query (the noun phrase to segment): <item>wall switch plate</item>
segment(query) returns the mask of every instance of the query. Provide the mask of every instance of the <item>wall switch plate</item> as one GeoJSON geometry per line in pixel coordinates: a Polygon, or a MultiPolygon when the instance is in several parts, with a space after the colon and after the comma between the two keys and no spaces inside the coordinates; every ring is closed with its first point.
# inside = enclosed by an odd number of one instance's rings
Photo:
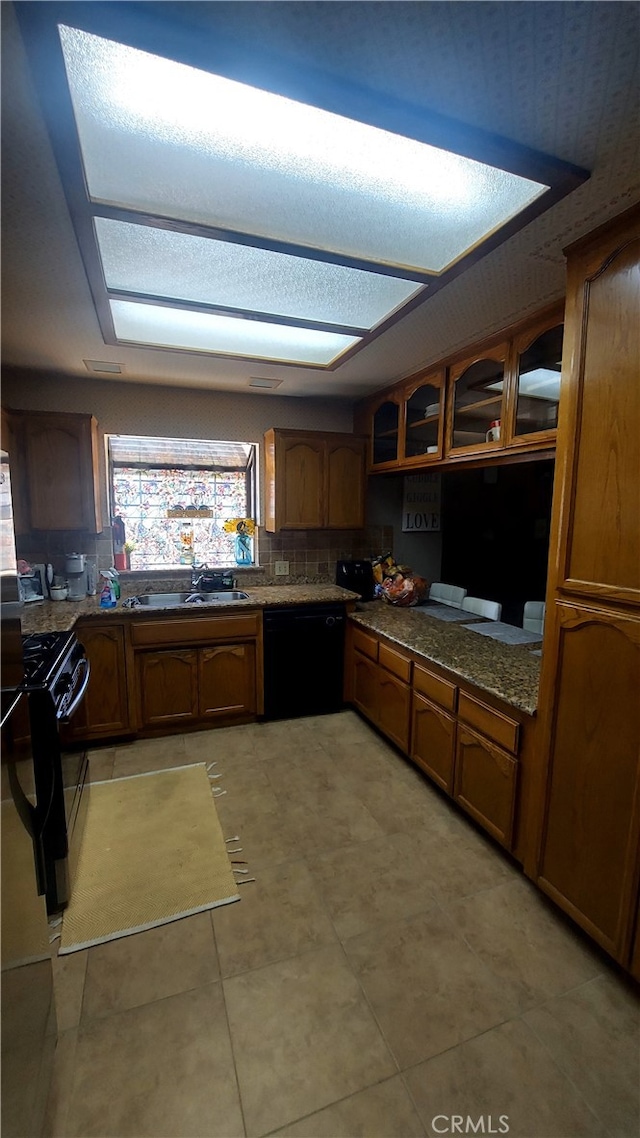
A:
{"type": "Polygon", "coordinates": [[[274,568],[275,575],[289,575],[289,561],[276,561],[274,568]]]}

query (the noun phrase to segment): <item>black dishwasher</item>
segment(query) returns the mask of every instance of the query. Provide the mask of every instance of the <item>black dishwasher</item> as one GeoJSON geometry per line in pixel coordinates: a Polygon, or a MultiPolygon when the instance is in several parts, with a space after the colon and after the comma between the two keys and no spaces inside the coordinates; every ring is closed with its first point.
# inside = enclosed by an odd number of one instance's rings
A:
{"type": "Polygon", "coordinates": [[[264,668],[264,719],[276,719],[338,711],[343,705],[343,687],[345,612],[343,605],[300,605],[296,607],[265,609],[263,620],[264,668]]]}

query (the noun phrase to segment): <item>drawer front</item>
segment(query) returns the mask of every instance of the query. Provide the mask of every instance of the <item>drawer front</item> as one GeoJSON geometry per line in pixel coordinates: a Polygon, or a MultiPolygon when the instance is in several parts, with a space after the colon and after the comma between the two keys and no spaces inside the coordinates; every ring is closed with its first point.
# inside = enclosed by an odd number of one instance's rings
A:
{"type": "Polygon", "coordinates": [[[355,627],[353,631],[353,647],[374,661],[378,661],[378,642],[376,638],[364,632],[359,628],[355,627]]]}
{"type": "Polygon", "coordinates": [[[462,691],[459,693],[458,712],[459,717],[471,726],[475,728],[507,750],[514,754],[518,754],[519,734],[520,724],[462,691]]]}
{"type": "Polygon", "coordinates": [[[395,650],[390,648],[386,645],[381,643],[379,646],[379,651],[378,660],[380,665],[403,681],[409,683],[411,676],[411,660],[395,650]]]}
{"type": "Polygon", "coordinates": [[[457,694],[457,689],[455,685],[416,664],[413,671],[413,689],[449,711],[455,711],[457,694]]]}
{"type": "Polygon", "coordinates": [[[132,642],[135,646],[143,646],[181,644],[179,645],[195,644],[230,638],[239,639],[255,637],[258,632],[259,616],[256,612],[212,617],[169,620],[148,620],[132,622],[131,634],[132,642]]]}

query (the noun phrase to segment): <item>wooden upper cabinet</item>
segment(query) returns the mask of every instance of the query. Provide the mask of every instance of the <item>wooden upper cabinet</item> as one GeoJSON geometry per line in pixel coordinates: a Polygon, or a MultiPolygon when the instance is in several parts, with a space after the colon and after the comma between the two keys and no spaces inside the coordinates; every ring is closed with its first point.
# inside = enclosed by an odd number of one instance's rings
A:
{"type": "Polygon", "coordinates": [[[22,437],[20,416],[2,408],[2,448],[9,454],[14,533],[22,536],[30,531],[29,506],[24,457],[24,445],[22,437]]]}
{"type": "Polygon", "coordinates": [[[98,463],[99,452],[97,422],[93,416],[81,414],[30,412],[14,412],[23,448],[23,473],[26,484],[30,528],[36,530],[85,531],[97,533],[102,531],[98,463]]]}
{"type": "Polygon", "coordinates": [[[371,430],[371,466],[378,468],[392,467],[398,464],[400,457],[401,407],[401,393],[390,397],[386,397],[373,408],[371,430]]]}
{"type": "Polygon", "coordinates": [[[265,530],[275,532],[282,529],[301,530],[327,528],[344,529],[364,527],[365,485],[364,456],[364,440],[347,434],[293,431],[273,429],[265,434],[266,507],[265,530]]]}
{"type": "Polygon", "coordinates": [[[279,483],[276,487],[276,495],[280,491],[283,518],[289,528],[317,528],[322,525],[324,466],[323,444],[321,440],[291,437],[282,439],[281,455],[282,467],[279,483]]]}
{"type": "Polygon", "coordinates": [[[414,464],[421,465],[440,460],[443,455],[444,413],[444,370],[442,369],[414,381],[404,391],[404,407],[401,457],[404,465],[414,464]]]}
{"type": "Polygon", "coordinates": [[[358,432],[369,436],[368,462],[370,471],[410,470],[440,464],[460,467],[504,459],[526,461],[531,451],[553,453],[560,383],[564,311],[564,302],[557,302],[526,320],[504,330],[500,335],[443,360],[355,406],[354,419],[358,432]]]}
{"type": "Polygon", "coordinates": [[[326,524],[328,528],[360,528],[364,525],[365,503],[364,453],[363,439],[334,437],[326,441],[325,455],[326,493],[326,524]]]}
{"type": "Polygon", "coordinates": [[[470,451],[499,449],[505,445],[503,406],[508,348],[507,342],[495,346],[484,354],[458,363],[449,370],[449,397],[448,452],[463,450],[470,451]]]}
{"type": "Polygon", "coordinates": [[[513,419],[509,434],[513,442],[520,443],[526,438],[544,436],[557,427],[560,392],[564,326],[562,314],[558,313],[528,329],[515,338],[513,346],[513,419]]]}
{"type": "Polygon", "coordinates": [[[562,590],[585,595],[598,595],[625,602],[640,604],[640,234],[625,240],[605,259],[601,248],[579,266],[585,275],[576,294],[572,332],[566,347],[567,368],[574,359],[565,429],[575,441],[576,452],[574,465],[565,471],[565,493],[572,517],[561,544],[562,590]]]}

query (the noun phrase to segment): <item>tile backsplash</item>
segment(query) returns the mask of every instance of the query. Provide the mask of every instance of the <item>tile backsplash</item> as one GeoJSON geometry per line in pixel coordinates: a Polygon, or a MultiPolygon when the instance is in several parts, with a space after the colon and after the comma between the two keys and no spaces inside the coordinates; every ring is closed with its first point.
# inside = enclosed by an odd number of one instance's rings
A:
{"type": "MultiPolygon", "coordinates": [[[[336,561],[345,558],[355,559],[373,556],[391,549],[393,545],[393,526],[376,525],[360,530],[285,531],[273,534],[258,530],[258,566],[237,570],[245,585],[324,583],[334,583],[336,561]],[[275,564],[279,561],[288,561],[289,575],[275,575],[275,564]]],[[[17,537],[18,556],[32,563],[52,563],[56,574],[64,575],[65,556],[73,552],[84,553],[96,560],[98,570],[113,566],[113,553],[110,527],[101,534],[93,535],[75,532],[41,531],[17,537]]],[[[166,570],[149,574],[156,584],[160,575],[169,578],[188,571],[166,570]]],[[[134,580],[140,579],[142,588],[144,573],[135,574],[134,580]]]]}

